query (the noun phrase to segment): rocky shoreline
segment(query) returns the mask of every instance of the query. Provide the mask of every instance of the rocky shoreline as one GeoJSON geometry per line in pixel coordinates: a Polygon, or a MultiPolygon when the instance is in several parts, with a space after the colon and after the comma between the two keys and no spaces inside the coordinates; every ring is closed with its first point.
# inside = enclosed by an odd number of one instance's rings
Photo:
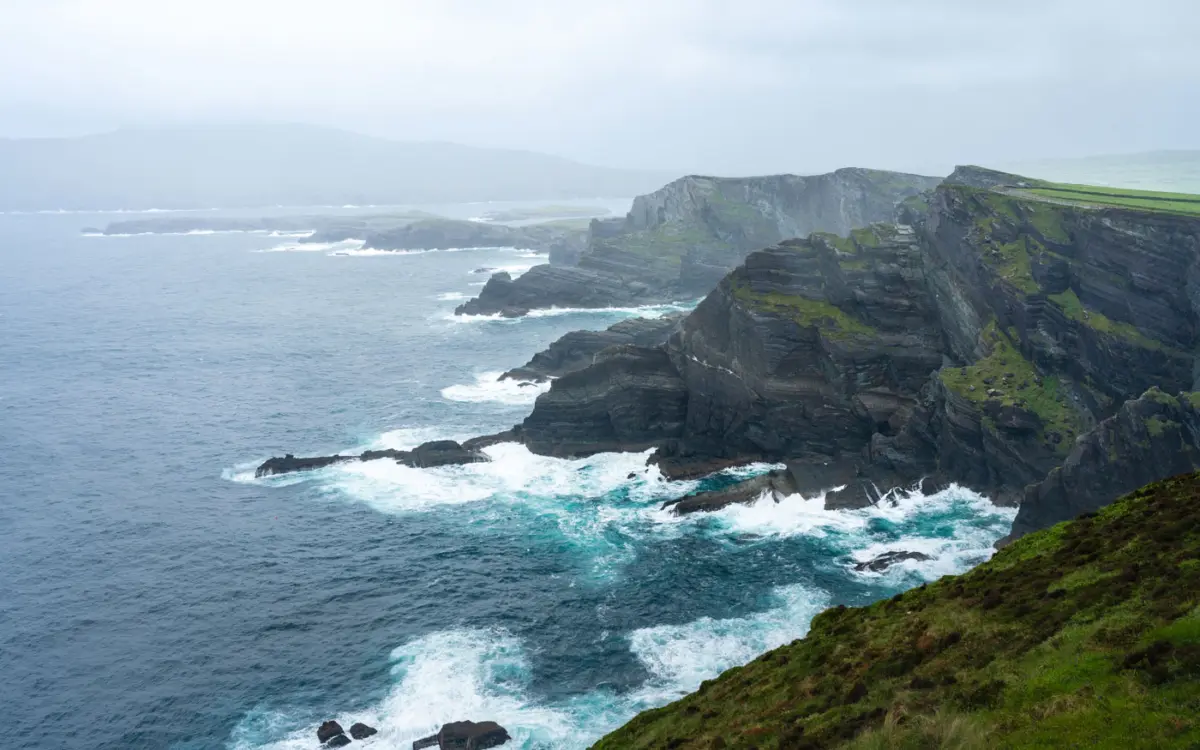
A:
{"type": "MultiPolygon", "coordinates": [[[[1023,194],[1025,178],[970,167],[959,169],[938,187],[895,208],[899,222],[874,223],[840,235],[818,232],[752,252],[689,315],[655,321],[626,321],[601,332],[572,332],[502,378],[552,383],[520,426],[456,447],[476,461],[485,445],[511,439],[544,456],[581,457],[602,452],[655,450],[650,460],[668,479],[693,478],[754,461],[785,465],[766,474],[667,504],[676,513],[704,511],[775,495],[824,493],[827,508],[875,504],[895,488],[935,489],[956,482],[1004,504],[1022,505],[1010,539],[1102,505],[1136,486],[1200,466],[1200,416],[1192,366],[1200,329],[1200,298],[1189,279],[1200,277],[1200,218],[1145,210],[1065,205],[1023,194]]],[[[365,456],[275,460],[274,469],[315,461],[371,460],[365,456]]]]}

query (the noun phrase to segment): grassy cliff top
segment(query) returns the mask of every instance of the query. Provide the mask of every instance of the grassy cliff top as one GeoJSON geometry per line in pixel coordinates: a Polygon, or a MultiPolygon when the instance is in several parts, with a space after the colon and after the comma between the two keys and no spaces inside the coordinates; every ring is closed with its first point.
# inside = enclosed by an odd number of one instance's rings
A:
{"type": "Polygon", "coordinates": [[[703,684],[697,692],[663,708],[645,712],[596,744],[596,750],[652,748],[845,748],[857,750],[892,748],[1196,748],[1200,740],[1200,473],[1154,483],[1095,514],[1023,538],[968,574],[946,578],[864,608],[833,608],[814,618],[809,635],[703,684]]]}

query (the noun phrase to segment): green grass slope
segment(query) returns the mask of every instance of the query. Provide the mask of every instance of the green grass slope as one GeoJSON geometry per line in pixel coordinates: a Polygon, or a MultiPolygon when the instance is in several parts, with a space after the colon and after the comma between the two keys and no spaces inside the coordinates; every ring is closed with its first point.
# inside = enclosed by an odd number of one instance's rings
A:
{"type": "Polygon", "coordinates": [[[594,745],[597,750],[632,750],[640,748],[847,748],[857,750],[952,748],[1200,748],[1200,473],[1154,483],[1095,514],[1025,537],[966,575],[948,577],[864,608],[835,607],[816,617],[808,636],[704,683],[697,692],[665,707],[645,712],[594,745]]]}

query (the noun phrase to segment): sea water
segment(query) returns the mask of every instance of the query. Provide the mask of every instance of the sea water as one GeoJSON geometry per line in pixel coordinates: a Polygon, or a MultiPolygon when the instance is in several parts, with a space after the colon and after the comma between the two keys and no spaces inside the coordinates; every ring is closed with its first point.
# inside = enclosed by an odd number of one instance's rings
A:
{"type": "MultiPolygon", "coordinates": [[[[85,214],[0,215],[0,666],[0,701],[24,748],[313,748],[320,720],[365,721],[380,731],[365,747],[402,748],[451,719],[497,720],[510,730],[516,748],[582,748],[639,711],[671,701],[727,668],[804,635],[812,617],[827,606],[864,604],[983,561],[1013,515],[957,487],[932,496],[898,493],[893,502],[862,511],[825,511],[820,497],[792,497],[680,519],[659,510],[663,502],[700,487],[698,482],[671,482],[645,466],[645,454],[606,454],[573,461],[536,456],[517,443],[492,446],[490,463],[419,471],[384,461],[340,465],[305,474],[255,480],[252,467],[271,455],[358,451],[494,432],[521,421],[544,386],[525,388],[496,379],[568,331],[684,309],[695,301],[643,309],[548,311],[517,320],[453,316],[453,308],[478,291],[480,267],[526,270],[545,256],[515,249],[370,253],[357,241],[321,245],[256,232],[85,238],[78,231],[108,219],[85,214]],[[931,561],[903,563],[883,574],[855,573],[853,563],[892,549],[923,551],[931,561]]],[[[771,467],[738,468],[742,477],[771,467]]]]}

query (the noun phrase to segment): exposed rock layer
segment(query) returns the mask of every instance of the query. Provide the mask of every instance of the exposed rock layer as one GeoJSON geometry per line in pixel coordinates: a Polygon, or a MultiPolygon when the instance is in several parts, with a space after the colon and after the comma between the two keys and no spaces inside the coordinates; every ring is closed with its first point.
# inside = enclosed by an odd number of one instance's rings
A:
{"type": "MultiPolygon", "coordinates": [[[[1061,205],[1022,194],[1022,178],[1005,179],[985,170],[964,169],[908,210],[914,225],[872,225],[843,238],[821,233],[752,253],[658,347],[628,345],[555,382],[522,425],[524,440],[534,451],[575,457],[604,450],[658,449],[655,460],[668,474],[755,460],[786,461],[796,487],[846,487],[826,497],[832,507],[877,502],[882,491],[925,479],[929,486],[957,481],[1003,502],[1020,502],[1026,489],[1068,458],[1076,441],[1153,385],[1172,392],[1193,390],[1200,302],[1200,219],[1168,213],[1061,205]]],[[[1107,503],[1121,491],[1193,464],[1182,438],[1171,444],[1171,457],[1109,468],[1123,477],[1109,493],[1092,486],[1078,491],[1107,503]]],[[[636,212],[643,222],[657,214],[645,205],[636,212]]],[[[1152,416],[1140,407],[1131,419],[1143,423],[1152,416]]],[[[1181,411],[1167,421],[1189,425],[1181,411]]]]}
{"type": "Polygon", "coordinates": [[[619,306],[689,298],[707,293],[752,250],[815,231],[845,232],[872,222],[891,220],[901,202],[937,185],[937,178],[861,169],[843,169],[829,174],[806,177],[787,175],[735,179],[694,176],[679,179],[650,194],[637,197],[625,220],[592,220],[585,247],[579,254],[560,250],[551,261],[564,267],[529,272],[518,279],[485,286],[478,297],[458,308],[461,314],[491,314],[506,309],[619,306]]]}
{"type": "Polygon", "coordinates": [[[554,342],[545,350],[536,354],[524,366],[510,370],[502,375],[501,379],[541,382],[567,374],[591,364],[598,353],[607,348],[620,345],[655,346],[662,344],[684,315],[681,313],[660,318],[633,318],[619,322],[602,331],[576,331],[568,333],[554,342]]]}

